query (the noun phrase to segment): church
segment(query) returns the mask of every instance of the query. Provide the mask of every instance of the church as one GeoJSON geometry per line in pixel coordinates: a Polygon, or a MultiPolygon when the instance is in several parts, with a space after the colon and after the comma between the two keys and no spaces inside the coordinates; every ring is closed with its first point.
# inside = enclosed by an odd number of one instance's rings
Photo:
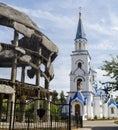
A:
{"type": "MultiPolygon", "coordinates": [[[[84,30],[82,20],[82,14],[80,10],[79,15],[79,19],[77,29],[74,46],[75,46],[75,48],[71,55],[71,63],[70,82],[70,90],[68,93],[67,99],[66,102],[67,104],[71,103],[71,115],[74,116],[77,114],[83,117],[83,120],[98,118],[114,118],[118,117],[118,105],[115,101],[111,95],[109,99],[108,97],[108,93],[106,93],[101,89],[99,87],[96,80],[97,73],[96,72],[91,66],[90,61],[91,63],[91,57],[88,50],[87,49],[87,39],[84,30]]],[[[62,107],[63,114],[64,113],[68,113],[69,111],[68,105],[67,107],[66,105],[62,107]]]]}

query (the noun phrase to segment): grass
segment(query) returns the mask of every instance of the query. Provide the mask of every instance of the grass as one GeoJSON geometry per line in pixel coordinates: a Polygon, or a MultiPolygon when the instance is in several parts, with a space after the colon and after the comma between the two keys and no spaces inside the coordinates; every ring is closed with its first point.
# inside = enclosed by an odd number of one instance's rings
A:
{"type": "Polygon", "coordinates": [[[118,124],[118,120],[113,122],[116,124],[118,124]]]}
{"type": "Polygon", "coordinates": [[[111,118],[106,118],[102,117],[104,118],[99,118],[89,119],[87,120],[91,121],[104,120],[117,120],[116,123],[117,121],[118,123],[118,120],[116,119],[118,119],[118,118],[114,118],[115,117],[111,118]]]}

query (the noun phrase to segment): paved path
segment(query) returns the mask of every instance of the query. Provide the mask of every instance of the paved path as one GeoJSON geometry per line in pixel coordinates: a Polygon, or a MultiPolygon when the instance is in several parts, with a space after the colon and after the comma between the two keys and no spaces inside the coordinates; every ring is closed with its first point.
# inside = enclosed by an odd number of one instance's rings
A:
{"type": "Polygon", "coordinates": [[[76,130],[118,130],[118,124],[116,124],[115,125],[114,120],[104,120],[106,121],[102,120],[98,120],[100,121],[84,121],[83,126],[83,128],[73,129],[76,130]]]}

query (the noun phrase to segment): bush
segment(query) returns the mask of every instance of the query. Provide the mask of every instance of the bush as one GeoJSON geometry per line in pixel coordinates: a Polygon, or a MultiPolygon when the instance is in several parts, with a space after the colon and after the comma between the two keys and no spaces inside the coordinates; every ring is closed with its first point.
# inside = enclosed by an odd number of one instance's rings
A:
{"type": "Polygon", "coordinates": [[[97,115],[96,116],[95,114],[94,119],[97,120],[97,115]]]}

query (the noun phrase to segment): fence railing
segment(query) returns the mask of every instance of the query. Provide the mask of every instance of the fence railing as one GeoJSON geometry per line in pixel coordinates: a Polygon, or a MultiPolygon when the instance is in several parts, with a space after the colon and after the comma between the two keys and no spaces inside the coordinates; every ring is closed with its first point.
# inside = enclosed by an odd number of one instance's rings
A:
{"type": "MultiPolygon", "coordinates": [[[[14,110],[14,114],[13,114],[11,109],[9,113],[8,110],[5,108],[8,108],[7,103],[6,101],[2,109],[0,120],[0,130],[63,130],[71,130],[71,127],[75,128],[82,127],[83,127],[83,124],[82,117],[79,117],[71,116],[71,109],[69,109],[69,112],[66,117],[65,115],[63,118],[64,112],[63,114],[60,108],[61,108],[61,104],[55,104],[51,103],[50,106],[50,110],[49,110],[50,115],[49,116],[51,117],[47,117],[51,120],[46,120],[45,113],[45,109],[41,102],[40,102],[42,106],[41,107],[41,108],[37,110],[37,119],[35,119],[36,115],[34,113],[34,102],[31,103],[27,105],[27,104],[18,103],[14,103],[15,108],[14,110]],[[14,121],[11,121],[12,120],[14,121]]],[[[65,104],[70,108],[72,107],[68,106],[71,104],[65,104]]],[[[12,103],[11,101],[11,107],[12,105],[13,101],[12,103]]],[[[12,110],[12,107],[11,108],[12,110]]]]}

